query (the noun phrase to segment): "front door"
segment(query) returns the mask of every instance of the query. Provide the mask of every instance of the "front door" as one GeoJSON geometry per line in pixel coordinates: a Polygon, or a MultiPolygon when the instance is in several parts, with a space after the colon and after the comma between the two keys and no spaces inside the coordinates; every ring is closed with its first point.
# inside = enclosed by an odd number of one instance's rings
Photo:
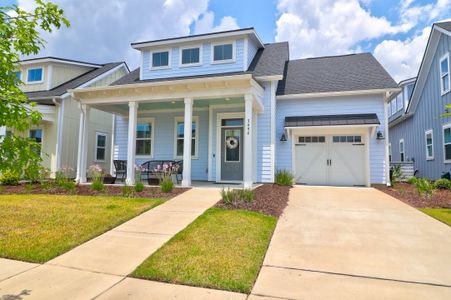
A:
{"type": "Polygon", "coordinates": [[[243,181],[243,127],[227,127],[221,129],[221,181],[243,181]]]}

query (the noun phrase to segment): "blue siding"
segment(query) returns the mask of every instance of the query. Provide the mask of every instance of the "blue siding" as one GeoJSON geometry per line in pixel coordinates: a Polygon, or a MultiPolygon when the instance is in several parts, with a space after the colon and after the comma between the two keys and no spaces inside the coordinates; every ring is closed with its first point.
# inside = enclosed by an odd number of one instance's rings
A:
{"type": "MultiPolygon", "coordinates": [[[[282,133],[284,129],[284,120],[286,116],[303,116],[314,115],[343,114],[376,113],[381,123],[377,130],[384,132],[385,124],[384,102],[381,96],[352,96],[348,97],[337,97],[293,100],[278,100],[276,114],[276,133],[282,133]]],[[[385,140],[377,140],[374,136],[370,141],[370,184],[386,184],[385,140]]],[[[292,165],[291,139],[286,142],[281,142],[276,139],[276,169],[281,169],[292,170],[292,165]]]]}
{"type": "Polygon", "coordinates": [[[171,68],[156,70],[150,70],[151,50],[145,51],[143,53],[143,79],[167,78],[170,77],[187,76],[207,74],[214,74],[218,73],[242,71],[244,70],[244,39],[238,39],[236,42],[236,52],[235,56],[236,58],[235,62],[219,64],[211,64],[212,60],[211,55],[211,42],[206,42],[202,44],[202,63],[200,66],[184,67],[180,67],[179,63],[180,47],[184,47],[184,45],[172,47],[171,56],[171,68]]]}
{"type": "Polygon", "coordinates": [[[248,43],[248,57],[247,68],[250,65],[254,57],[257,52],[258,48],[256,44],[251,40],[249,40],[248,43]]]}
{"type": "MultiPolygon", "coordinates": [[[[155,137],[154,144],[154,157],[142,158],[137,158],[135,163],[140,164],[148,160],[154,159],[171,160],[176,159],[174,156],[174,129],[176,117],[183,117],[183,112],[159,113],[155,112],[140,116],[140,118],[150,117],[155,119],[154,124],[154,133],[155,137]]],[[[194,110],[193,117],[198,116],[199,120],[198,128],[199,136],[197,158],[192,160],[192,180],[207,180],[207,172],[208,164],[207,160],[208,154],[208,111],[204,110],[194,110]]],[[[114,159],[127,159],[127,153],[128,119],[116,115],[116,124],[114,152],[114,159]]]]}
{"type": "Polygon", "coordinates": [[[390,129],[390,141],[392,145],[392,161],[400,161],[399,144],[399,140],[404,137],[405,143],[405,155],[408,160],[414,160],[414,166],[418,171],[418,176],[433,179],[439,178],[443,172],[451,172],[451,164],[444,164],[443,132],[442,127],[446,124],[451,123],[451,117],[443,117],[439,116],[444,112],[444,105],[451,103],[451,92],[441,96],[440,90],[439,71],[439,59],[446,53],[451,51],[451,37],[442,34],[427,77],[426,83],[422,92],[415,114],[401,123],[396,125],[390,129]],[[434,160],[426,160],[425,131],[433,129],[433,136],[434,160]]]}

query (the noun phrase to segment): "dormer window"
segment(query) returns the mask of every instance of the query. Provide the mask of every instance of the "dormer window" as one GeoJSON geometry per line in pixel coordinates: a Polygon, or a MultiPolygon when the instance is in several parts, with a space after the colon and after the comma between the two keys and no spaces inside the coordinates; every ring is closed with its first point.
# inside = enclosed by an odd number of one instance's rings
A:
{"type": "Polygon", "coordinates": [[[169,50],[166,50],[162,51],[158,51],[152,52],[152,56],[151,54],[152,60],[151,65],[153,69],[168,68],[170,64],[170,52],[169,50]]]}
{"type": "Polygon", "coordinates": [[[214,44],[212,45],[213,63],[224,63],[234,61],[235,57],[235,45],[236,44],[233,42],[228,43],[214,44]]]}
{"type": "Polygon", "coordinates": [[[43,69],[41,68],[35,68],[31,69],[28,69],[27,76],[27,83],[38,83],[43,81],[43,69]]]}
{"type": "Polygon", "coordinates": [[[199,47],[188,47],[186,48],[181,48],[181,65],[183,66],[187,66],[200,65],[201,63],[201,48],[199,47]]]}
{"type": "Polygon", "coordinates": [[[443,95],[450,91],[450,76],[449,71],[450,67],[449,62],[449,53],[446,53],[440,60],[440,76],[441,94],[443,95]]]}

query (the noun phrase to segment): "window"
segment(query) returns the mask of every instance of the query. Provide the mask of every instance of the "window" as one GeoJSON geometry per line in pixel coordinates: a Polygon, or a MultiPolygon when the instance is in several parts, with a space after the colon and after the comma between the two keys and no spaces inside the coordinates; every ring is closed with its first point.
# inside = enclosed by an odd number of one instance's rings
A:
{"type": "Polygon", "coordinates": [[[440,60],[440,77],[441,93],[442,95],[450,91],[450,83],[449,64],[449,53],[446,53],[440,60]]]}
{"type": "Polygon", "coordinates": [[[389,162],[392,162],[392,149],[391,144],[390,142],[388,146],[389,158],[389,162]]]}
{"type": "Polygon", "coordinates": [[[391,111],[392,102],[390,101],[388,104],[388,117],[391,117],[392,114],[391,111]]]}
{"type": "Polygon", "coordinates": [[[28,72],[27,78],[27,82],[31,83],[35,83],[40,82],[43,80],[43,69],[41,68],[36,68],[34,69],[29,69],[28,72]]]}
{"type": "Polygon", "coordinates": [[[199,65],[200,63],[200,47],[193,47],[191,48],[187,48],[181,49],[181,65],[199,65]]]}
{"type": "Polygon", "coordinates": [[[401,139],[399,142],[399,147],[400,157],[400,161],[403,162],[405,161],[405,154],[404,143],[404,139],[401,139]]]}
{"type": "Polygon", "coordinates": [[[42,143],[42,129],[33,129],[29,131],[29,137],[35,141],[36,143],[36,147],[35,145],[34,151],[39,154],[41,153],[42,143]]]}
{"type": "Polygon", "coordinates": [[[14,73],[17,81],[21,81],[22,79],[22,73],[21,71],[18,71],[14,72],[14,73]]]}
{"type": "Polygon", "coordinates": [[[394,115],[396,112],[396,98],[392,100],[391,103],[391,115],[394,115]]]}
{"type": "Polygon", "coordinates": [[[234,60],[234,50],[235,46],[234,43],[228,43],[226,44],[221,44],[213,45],[213,62],[226,62],[234,60]]]}
{"type": "MultiPolygon", "coordinates": [[[[183,158],[184,140],[184,122],[183,117],[179,117],[181,118],[176,118],[175,123],[175,157],[178,158],[183,158]]],[[[192,132],[191,153],[192,157],[196,157],[197,155],[197,147],[198,141],[197,143],[198,137],[197,139],[198,133],[197,135],[198,129],[198,119],[197,117],[193,117],[192,128],[192,132]]]]}
{"type": "Polygon", "coordinates": [[[451,123],[449,124],[444,126],[443,128],[443,132],[444,150],[444,157],[445,163],[451,163],[451,123]]]}
{"type": "Polygon", "coordinates": [[[362,141],[362,140],[361,136],[333,136],[333,143],[361,143],[362,141]]]}
{"type": "Polygon", "coordinates": [[[395,110],[400,111],[403,107],[403,93],[401,93],[396,97],[397,109],[395,110]]]}
{"type": "Polygon", "coordinates": [[[301,143],[325,143],[325,136],[302,136],[298,137],[298,142],[301,143]]]}
{"type": "Polygon", "coordinates": [[[153,52],[152,55],[152,68],[157,68],[155,69],[161,68],[165,68],[169,67],[170,61],[169,51],[167,50],[168,51],[153,52]]]}
{"type": "Polygon", "coordinates": [[[434,159],[433,140],[433,131],[431,130],[429,130],[425,132],[425,136],[426,154],[426,158],[427,160],[431,160],[434,159]]]}
{"type": "Polygon", "coordinates": [[[96,156],[96,161],[105,161],[106,153],[106,145],[107,135],[103,133],[96,132],[96,156]]]}
{"type": "Polygon", "coordinates": [[[151,120],[147,121],[142,121],[138,122],[137,126],[136,139],[136,150],[135,152],[137,156],[153,156],[153,122],[154,121],[151,120]]]}

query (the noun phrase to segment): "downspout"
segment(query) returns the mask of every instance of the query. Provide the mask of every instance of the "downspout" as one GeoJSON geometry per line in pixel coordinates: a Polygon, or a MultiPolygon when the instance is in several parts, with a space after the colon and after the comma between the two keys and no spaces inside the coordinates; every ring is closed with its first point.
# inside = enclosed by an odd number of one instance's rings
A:
{"type": "Polygon", "coordinates": [[[384,111],[384,123],[385,138],[384,142],[385,144],[385,164],[386,168],[385,170],[386,184],[387,186],[391,186],[390,173],[389,150],[389,132],[388,111],[388,102],[391,96],[391,92],[387,92],[383,95],[384,111]]]}
{"type": "Polygon", "coordinates": [[[58,114],[57,130],[56,149],[56,170],[52,170],[52,174],[53,173],[61,169],[61,155],[63,127],[64,107],[64,101],[61,97],[57,97],[60,99],[59,100],[58,102],[56,97],[52,99],[52,101],[59,109],[58,114]]]}

